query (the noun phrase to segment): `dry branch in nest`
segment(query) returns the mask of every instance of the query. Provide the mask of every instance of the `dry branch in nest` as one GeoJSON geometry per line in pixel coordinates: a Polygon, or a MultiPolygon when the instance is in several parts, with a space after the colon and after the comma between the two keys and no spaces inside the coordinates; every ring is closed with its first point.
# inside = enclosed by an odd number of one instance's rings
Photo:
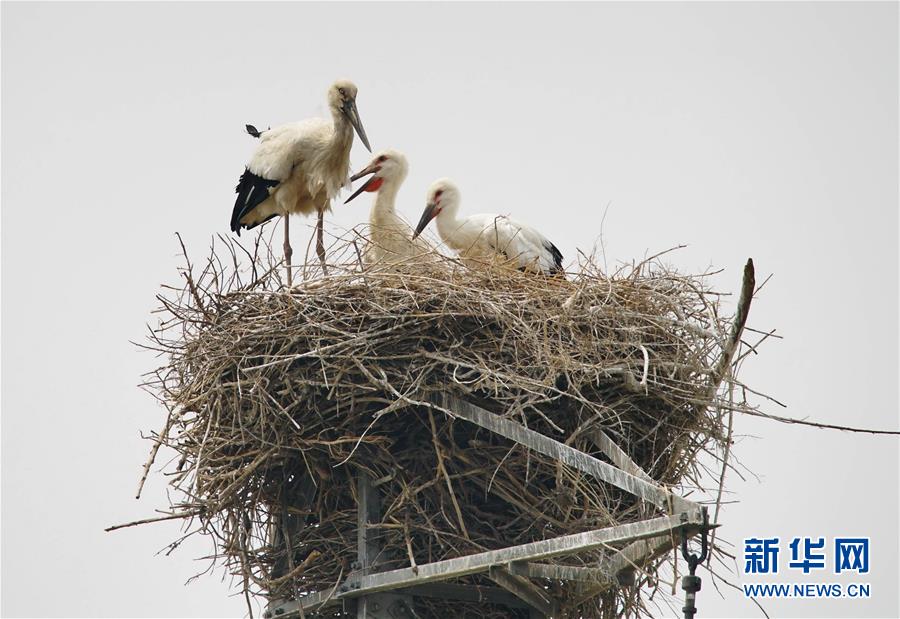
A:
{"type": "MultiPolygon", "coordinates": [[[[608,275],[587,257],[567,279],[540,277],[500,267],[473,269],[444,258],[393,269],[361,268],[361,237],[334,243],[327,277],[314,262],[300,269],[290,290],[282,284],[280,264],[260,238],[250,250],[224,239],[201,266],[185,265],[182,283],[160,295],[162,317],[151,344],[166,360],[146,384],[170,411],[156,442],[178,453],[167,473],[178,498],[167,513],[190,518],[191,526],[214,538],[218,556],[249,592],[289,599],[333,587],[353,569],[356,558],[356,476],[367,473],[381,495],[382,519],[372,529],[382,550],[377,569],[400,568],[640,520],[661,513],[629,494],[475,426],[423,405],[442,393],[464,399],[608,462],[599,445],[606,437],[655,480],[682,493],[718,483],[719,471],[705,471],[698,456],[724,453],[726,439],[721,411],[733,410],[734,372],[720,366],[730,323],[720,315],[720,296],[708,288],[705,276],[682,276],[653,259],[608,275]]],[[[648,589],[625,592],[608,585],[544,581],[566,616],[609,616],[642,609],[648,589]]],[[[520,616],[500,606],[415,599],[422,616],[520,616]]],[[[596,566],[605,554],[596,550],[556,560],[561,565],[596,566]]],[[[657,584],[653,565],[638,574],[639,584],[657,584]]],[[[475,575],[460,582],[487,584],[475,575]]]]}

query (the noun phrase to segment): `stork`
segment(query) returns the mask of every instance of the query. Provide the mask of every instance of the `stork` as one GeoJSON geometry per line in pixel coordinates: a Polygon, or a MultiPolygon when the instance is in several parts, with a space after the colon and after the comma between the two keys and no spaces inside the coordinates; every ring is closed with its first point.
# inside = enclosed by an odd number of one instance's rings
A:
{"type": "Polygon", "coordinates": [[[327,97],[332,119],[313,118],[260,132],[249,126],[247,131],[261,140],[236,187],[237,197],[232,214],[231,230],[239,235],[242,228],[251,229],[280,214],[284,220],[284,249],[289,286],[291,282],[291,249],[289,235],[289,214],[294,213],[309,214],[317,212],[317,252],[324,269],[323,214],[342,187],[348,184],[350,152],[354,129],[367,150],[371,149],[356,106],[357,87],[349,80],[338,80],[329,88],[327,97]]]}
{"type": "Polygon", "coordinates": [[[370,175],[372,176],[345,201],[345,205],[363,192],[377,192],[369,217],[371,244],[365,254],[364,259],[367,264],[408,262],[412,258],[430,252],[432,248],[422,238],[412,239],[412,227],[396,213],[395,202],[398,191],[408,173],[408,164],[404,155],[397,150],[389,149],[377,153],[367,167],[349,179],[354,182],[370,175]]]}
{"type": "Polygon", "coordinates": [[[498,258],[512,263],[521,270],[547,274],[562,274],[562,254],[555,245],[535,229],[515,221],[505,215],[489,214],[478,214],[461,218],[457,215],[460,202],[460,191],[450,179],[441,179],[432,184],[427,193],[427,204],[412,238],[418,237],[432,219],[436,219],[438,233],[445,244],[464,258],[479,260],[484,259],[493,260],[498,258]]]}

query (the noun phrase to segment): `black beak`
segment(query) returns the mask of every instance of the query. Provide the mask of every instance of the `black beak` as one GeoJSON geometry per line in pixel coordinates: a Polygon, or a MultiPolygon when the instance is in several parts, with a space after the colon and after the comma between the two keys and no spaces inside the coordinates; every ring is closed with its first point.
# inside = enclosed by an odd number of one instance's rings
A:
{"type": "MultiPolygon", "coordinates": [[[[350,177],[350,181],[354,182],[362,178],[368,174],[374,174],[380,170],[380,167],[373,164],[368,166],[356,174],[350,177]]],[[[372,176],[349,197],[345,200],[344,204],[346,204],[358,196],[363,192],[375,181],[377,177],[372,176]]]]}
{"type": "Polygon", "coordinates": [[[354,128],[357,134],[367,150],[371,153],[371,148],[361,121],[355,101],[351,99],[346,101],[343,107],[344,113],[354,128]]]}
{"type": "Polygon", "coordinates": [[[437,205],[434,203],[429,203],[423,213],[412,237],[412,239],[417,238],[430,222],[437,214],[437,205]]]}

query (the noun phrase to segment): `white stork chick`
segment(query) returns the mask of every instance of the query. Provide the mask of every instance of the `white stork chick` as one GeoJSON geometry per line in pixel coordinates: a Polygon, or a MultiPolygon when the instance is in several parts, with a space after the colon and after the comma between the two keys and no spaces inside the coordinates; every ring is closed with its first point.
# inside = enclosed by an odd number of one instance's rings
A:
{"type": "Polygon", "coordinates": [[[441,179],[432,184],[427,193],[427,205],[415,231],[414,238],[418,237],[431,220],[435,218],[439,235],[445,244],[465,259],[471,259],[475,262],[500,260],[511,263],[521,270],[548,274],[562,274],[562,255],[555,245],[535,229],[515,221],[504,215],[490,214],[478,214],[460,218],[458,212],[460,201],[460,190],[448,179],[441,179]]]}
{"type": "Polygon", "coordinates": [[[348,184],[350,153],[354,129],[366,148],[372,152],[356,107],[357,87],[349,80],[339,80],[330,87],[327,97],[332,120],[314,118],[277,127],[257,133],[260,143],[236,186],[237,197],[231,219],[231,230],[239,235],[242,228],[250,229],[278,215],[285,216],[285,255],[289,270],[291,252],[288,228],[288,215],[295,212],[307,215],[317,212],[319,216],[317,232],[317,253],[324,264],[324,246],[322,240],[322,215],[341,188],[348,184]]]}
{"type": "Polygon", "coordinates": [[[369,217],[371,243],[364,256],[366,264],[410,262],[413,258],[430,252],[432,248],[422,239],[412,239],[413,233],[411,226],[395,212],[395,204],[397,193],[408,173],[408,164],[404,155],[396,150],[388,149],[376,154],[366,168],[350,178],[353,182],[371,174],[370,178],[355,191],[345,202],[346,204],[364,192],[377,192],[369,217]]]}

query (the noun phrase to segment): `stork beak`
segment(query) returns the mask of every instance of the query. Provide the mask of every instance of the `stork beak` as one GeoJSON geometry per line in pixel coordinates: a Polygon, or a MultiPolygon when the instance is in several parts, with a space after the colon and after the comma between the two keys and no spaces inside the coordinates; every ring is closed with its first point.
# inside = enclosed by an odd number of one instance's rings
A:
{"type": "Polygon", "coordinates": [[[344,112],[350,122],[367,150],[371,153],[371,148],[360,118],[356,104],[354,100],[348,100],[344,105],[344,112]]]}
{"type": "MultiPolygon", "coordinates": [[[[373,174],[380,169],[374,162],[356,174],[350,177],[350,181],[354,182],[369,174],[373,174]]],[[[344,204],[348,203],[365,191],[378,177],[372,176],[371,178],[357,189],[350,197],[345,200],[344,204]]]]}
{"type": "Polygon", "coordinates": [[[436,216],[438,211],[436,203],[429,203],[424,211],[411,239],[416,239],[427,226],[432,219],[436,216]]]}
{"type": "Polygon", "coordinates": [[[357,173],[350,177],[350,181],[354,182],[360,179],[369,174],[373,174],[380,169],[376,162],[372,162],[368,166],[357,173]]]}

